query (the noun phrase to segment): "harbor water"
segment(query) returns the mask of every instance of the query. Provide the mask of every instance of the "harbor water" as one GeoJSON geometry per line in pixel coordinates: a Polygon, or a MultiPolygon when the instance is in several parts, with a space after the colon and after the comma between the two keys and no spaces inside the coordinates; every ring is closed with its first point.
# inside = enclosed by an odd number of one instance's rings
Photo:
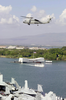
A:
{"type": "Polygon", "coordinates": [[[22,64],[18,63],[14,63],[12,62],[19,59],[4,58],[0,58],[0,73],[3,74],[4,80],[5,81],[11,81],[11,77],[15,78],[15,79],[21,87],[24,86],[24,81],[27,80],[28,80],[28,84],[29,88],[37,89],[37,84],[41,84],[43,87],[44,92],[47,93],[50,91],[53,91],[56,95],[61,97],[66,98],[66,61],[54,61],[51,63],[44,63],[44,67],[39,67],[29,64],[22,64]]]}

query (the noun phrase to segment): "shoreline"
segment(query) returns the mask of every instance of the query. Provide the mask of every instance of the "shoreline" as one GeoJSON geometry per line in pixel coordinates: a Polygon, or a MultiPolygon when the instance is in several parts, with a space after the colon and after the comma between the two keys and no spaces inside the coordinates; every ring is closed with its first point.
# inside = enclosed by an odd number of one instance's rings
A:
{"type": "Polygon", "coordinates": [[[8,58],[6,56],[2,56],[0,55],[1,58],[8,58]]]}
{"type": "MultiPolygon", "coordinates": [[[[15,59],[18,58],[19,59],[21,57],[17,58],[19,57],[14,57],[4,56],[0,55],[0,58],[11,58],[15,59]]],[[[55,60],[56,61],[66,61],[66,60],[57,60],[59,59],[55,60]]],[[[48,60],[50,59],[46,59],[44,60],[48,60]]],[[[52,58],[51,60],[53,60],[52,58]]],[[[23,57],[22,56],[22,58],[23,58],[23,57]]],[[[26,57],[25,56],[25,58],[26,58],[26,57]]],[[[27,56],[27,58],[28,58],[28,57],[27,56]]]]}

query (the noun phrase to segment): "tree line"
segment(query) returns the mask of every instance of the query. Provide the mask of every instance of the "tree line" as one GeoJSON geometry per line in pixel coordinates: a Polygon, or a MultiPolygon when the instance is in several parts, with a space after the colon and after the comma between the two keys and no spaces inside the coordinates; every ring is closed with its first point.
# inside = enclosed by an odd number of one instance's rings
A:
{"type": "Polygon", "coordinates": [[[22,57],[33,58],[34,55],[34,58],[41,57],[43,57],[47,60],[66,60],[66,46],[65,46],[61,48],[53,48],[49,49],[45,50],[47,49],[43,50],[36,50],[24,49],[20,50],[14,49],[11,50],[7,49],[0,49],[0,57],[3,56],[4,56],[8,58],[17,58],[22,57]],[[35,52],[35,53],[34,54],[34,52],[35,52]]]}

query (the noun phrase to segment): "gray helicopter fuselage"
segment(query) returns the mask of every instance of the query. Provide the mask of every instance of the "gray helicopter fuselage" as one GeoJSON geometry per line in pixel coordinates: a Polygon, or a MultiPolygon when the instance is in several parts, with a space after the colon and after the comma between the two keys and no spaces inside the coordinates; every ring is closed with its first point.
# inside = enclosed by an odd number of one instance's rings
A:
{"type": "Polygon", "coordinates": [[[35,19],[26,19],[22,22],[29,25],[32,24],[38,24],[36,25],[41,24],[46,24],[50,22],[51,18],[50,17],[47,21],[43,21],[35,19]]]}
{"type": "MultiPolygon", "coordinates": [[[[34,20],[31,20],[30,24],[40,24],[40,23],[34,20]]],[[[28,24],[29,24],[29,20],[24,20],[23,23],[28,24]]]]}

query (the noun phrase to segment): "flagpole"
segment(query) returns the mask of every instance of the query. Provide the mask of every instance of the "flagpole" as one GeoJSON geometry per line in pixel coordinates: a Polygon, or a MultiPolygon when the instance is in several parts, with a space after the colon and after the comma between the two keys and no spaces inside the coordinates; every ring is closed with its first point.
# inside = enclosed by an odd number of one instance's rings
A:
{"type": "Polygon", "coordinates": [[[33,59],[34,57],[34,51],[33,53],[33,59]]]}
{"type": "Polygon", "coordinates": [[[37,52],[33,52],[33,59],[34,57],[34,53],[35,53],[37,52]]]}

